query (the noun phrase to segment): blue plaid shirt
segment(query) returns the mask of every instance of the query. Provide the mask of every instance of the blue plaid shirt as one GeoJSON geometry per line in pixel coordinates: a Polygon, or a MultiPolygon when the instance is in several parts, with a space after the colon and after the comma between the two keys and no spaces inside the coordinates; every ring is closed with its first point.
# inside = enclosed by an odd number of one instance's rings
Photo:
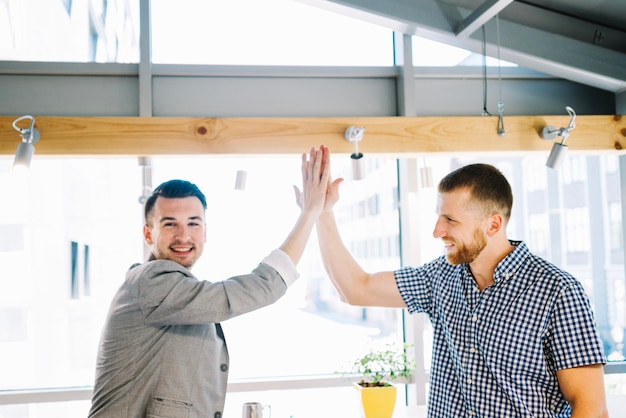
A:
{"type": "Polygon", "coordinates": [[[395,271],[397,286],[411,313],[424,312],[429,315],[434,331],[428,416],[432,418],[480,417],[485,418],[531,417],[570,417],[571,408],[560,392],[555,370],[606,362],[591,307],[582,285],[575,278],[546,261],[530,253],[526,245],[518,241],[510,241],[516,248],[498,264],[494,274],[495,283],[480,292],[474,281],[468,265],[450,265],[443,256],[418,268],[408,267],[395,271]]]}

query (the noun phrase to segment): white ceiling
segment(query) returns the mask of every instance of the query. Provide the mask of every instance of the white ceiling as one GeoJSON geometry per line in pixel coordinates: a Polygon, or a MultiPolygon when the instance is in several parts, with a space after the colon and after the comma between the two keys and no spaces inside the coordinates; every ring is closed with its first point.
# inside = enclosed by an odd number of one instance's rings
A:
{"type": "Polygon", "coordinates": [[[522,1],[506,0],[300,0],[303,2],[384,25],[396,31],[424,37],[482,53],[483,39],[486,44],[487,55],[498,57],[498,43],[500,59],[513,62],[521,66],[609,91],[620,93],[626,90],[626,0],[526,0],[522,1]]]}

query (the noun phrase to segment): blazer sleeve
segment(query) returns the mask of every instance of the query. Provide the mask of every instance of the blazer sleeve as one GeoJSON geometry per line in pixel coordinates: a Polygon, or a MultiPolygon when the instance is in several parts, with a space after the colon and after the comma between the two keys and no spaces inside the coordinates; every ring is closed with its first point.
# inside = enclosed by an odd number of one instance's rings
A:
{"type": "Polygon", "coordinates": [[[133,271],[138,282],[139,304],[146,324],[154,326],[217,323],[271,304],[285,294],[287,285],[278,272],[267,264],[261,263],[249,274],[235,276],[219,282],[199,281],[189,270],[174,262],[167,260],[155,260],[142,265],[133,271]]]}

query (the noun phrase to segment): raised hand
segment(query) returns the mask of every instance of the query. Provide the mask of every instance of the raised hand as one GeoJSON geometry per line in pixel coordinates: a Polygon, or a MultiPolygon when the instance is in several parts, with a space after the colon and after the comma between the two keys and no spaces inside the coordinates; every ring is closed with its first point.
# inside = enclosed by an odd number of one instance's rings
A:
{"type": "Polygon", "coordinates": [[[321,145],[319,150],[312,146],[308,154],[302,153],[302,163],[301,167],[303,191],[302,192],[295,186],[296,201],[302,211],[310,211],[316,216],[324,210],[326,196],[330,175],[330,152],[327,146],[321,145]]]}
{"type": "Polygon", "coordinates": [[[330,180],[330,153],[328,148],[322,145],[319,149],[312,147],[308,154],[303,152],[301,169],[302,177],[302,192],[294,185],[296,201],[301,209],[301,213],[292,230],[280,248],[297,264],[301,257],[311,232],[318,218],[324,209],[328,185],[330,180]]]}
{"type": "MultiPolygon", "coordinates": [[[[344,180],[340,177],[333,182],[330,176],[330,149],[322,144],[317,151],[313,146],[308,153],[302,153],[302,167],[303,187],[306,189],[307,182],[320,179],[319,187],[323,182],[327,183],[323,201],[322,211],[330,211],[339,198],[339,184],[344,180]]],[[[305,210],[304,202],[306,191],[301,192],[297,186],[294,187],[296,202],[301,209],[305,210]]],[[[317,203],[320,196],[311,196],[317,203]]]]}

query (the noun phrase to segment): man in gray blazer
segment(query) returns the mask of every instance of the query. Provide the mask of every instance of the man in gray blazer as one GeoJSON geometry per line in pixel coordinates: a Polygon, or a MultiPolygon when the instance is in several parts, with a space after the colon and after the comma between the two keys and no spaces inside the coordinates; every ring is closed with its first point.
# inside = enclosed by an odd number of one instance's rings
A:
{"type": "Polygon", "coordinates": [[[322,146],[302,155],[303,192],[296,193],[301,212],[293,228],[281,246],[270,253],[252,272],[214,283],[197,279],[190,270],[202,253],[206,239],[205,212],[207,207],[205,196],[194,184],[181,180],[172,180],[159,185],[145,203],[144,239],[152,251],[148,262],[133,266],[112,301],[102,335],[98,353],[95,384],[89,418],[184,417],[221,418],[225,404],[229,359],[226,345],[220,322],[271,304],[278,300],[298,276],[296,268],[316,220],[323,209],[329,176],[329,150],[322,146]]]}

